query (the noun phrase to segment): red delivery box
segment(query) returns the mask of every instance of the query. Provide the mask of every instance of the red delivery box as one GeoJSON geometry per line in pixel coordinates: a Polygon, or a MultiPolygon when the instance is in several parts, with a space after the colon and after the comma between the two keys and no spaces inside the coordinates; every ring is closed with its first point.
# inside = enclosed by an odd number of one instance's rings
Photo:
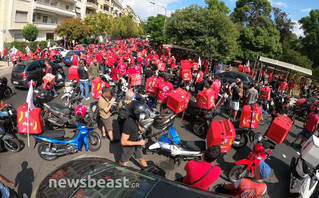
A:
{"type": "Polygon", "coordinates": [[[78,66],[74,65],[73,65],[69,68],[69,72],[68,76],[69,80],[73,80],[76,79],[74,80],[79,81],[78,66]]]}
{"type": "Polygon", "coordinates": [[[278,144],[281,144],[286,138],[292,126],[292,122],[290,118],[284,115],[280,115],[274,119],[269,129],[266,134],[266,136],[278,144]]]}
{"type": "Polygon", "coordinates": [[[209,89],[204,90],[197,94],[196,101],[196,105],[198,108],[205,109],[211,109],[214,105],[214,100],[215,100],[214,96],[214,92],[213,88],[209,88],[209,89]]]}
{"type": "Polygon", "coordinates": [[[151,94],[156,96],[158,92],[157,85],[159,83],[163,81],[163,78],[158,78],[154,76],[153,76],[149,78],[148,78],[146,82],[146,93],[151,94]]]}
{"type": "MultiPolygon", "coordinates": [[[[37,107],[37,108],[31,110],[30,108],[29,113],[29,121],[30,125],[29,130],[29,134],[38,134],[42,133],[44,125],[42,116],[41,111],[41,109],[37,107]]],[[[25,103],[17,109],[17,113],[18,131],[20,133],[27,133],[28,121],[28,103],[25,103]]]]}
{"type": "Polygon", "coordinates": [[[192,66],[189,60],[182,60],[181,63],[181,68],[182,70],[187,69],[191,69],[192,67],[192,66]]]}
{"type": "Polygon", "coordinates": [[[268,86],[261,89],[261,99],[265,101],[269,101],[270,100],[271,92],[271,88],[268,86]]]}
{"type": "Polygon", "coordinates": [[[185,81],[191,81],[192,79],[192,74],[190,69],[183,69],[182,72],[182,80],[185,81]]]}
{"type": "Polygon", "coordinates": [[[207,148],[214,145],[220,145],[221,147],[221,152],[223,153],[227,153],[230,149],[236,136],[235,130],[233,125],[230,120],[218,120],[212,122],[207,133],[206,139],[207,141],[207,148]]]}
{"type": "Polygon", "coordinates": [[[238,67],[238,71],[241,72],[243,72],[243,65],[239,65],[238,67]]]}
{"type": "Polygon", "coordinates": [[[141,85],[141,75],[139,74],[130,74],[130,78],[129,76],[130,80],[130,86],[134,86],[141,85]]]}
{"type": "Polygon", "coordinates": [[[102,93],[102,89],[105,85],[105,82],[100,79],[102,78],[97,77],[93,79],[92,82],[92,97],[96,99],[99,99],[102,93]]]}
{"type": "Polygon", "coordinates": [[[248,66],[244,67],[243,68],[243,73],[250,73],[250,67],[248,66]]]}
{"type": "Polygon", "coordinates": [[[158,70],[164,72],[166,72],[166,64],[164,63],[159,63],[158,66],[158,70]]]}
{"type": "Polygon", "coordinates": [[[179,113],[183,111],[188,105],[189,100],[191,96],[188,92],[180,88],[176,88],[178,89],[172,91],[168,97],[167,106],[169,108],[175,113],[179,113]]]}
{"type": "Polygon", "coordinates": [[[252,104],[254,105],[246,105],[244,106],[241,114],[240,119],[239,125],[242,127],[254,129],[257,129],[259,125],[260,120],[262,116],[262,111],[261,107],[257,104],[252,104]]]}
{"type": "Polygon", "coordinates": [[[199,71],[199,66],[197,62],[194,62],[192,65],[193,72],[194,71],[199,71]]]}
{"type": "Polygon", "coordinates": [[[42,79],[42,85],[43,89],[49,89],[53,88],[54,83],[55,85],[55,80],[56,76],[50,73],[47,73],[42,79]]]}

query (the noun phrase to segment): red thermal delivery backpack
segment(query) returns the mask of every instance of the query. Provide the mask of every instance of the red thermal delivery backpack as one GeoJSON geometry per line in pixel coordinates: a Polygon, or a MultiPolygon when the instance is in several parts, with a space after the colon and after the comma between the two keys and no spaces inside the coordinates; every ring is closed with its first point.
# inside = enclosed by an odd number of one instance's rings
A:
{"type": "Polygon", "coordinates": [[[220,145],[221,147],[221,153],[227,153],[230,149],[236,136],[234,127],[231,121],[227,120],[218,120],[212,122],[207,133],[207,138],[206,136],[207,144],[207,148],[214,145],[220,145]]]}
{"type": "Polygon", "coordinates": [[[182,60],[181,63],[181,70],[187,69],[191,69],[192,67],[192,66],[189,60],[182,60]]]}
{"type": "Polygon", "coordinates": [[[78,66],[74,65],[72,65],[69,69],[68,78],[69,80],[73,80],[76,79],[74,80],[79,81],[78,66]]]}
{"type": "MultiPolygon", "coordinates": [[[[35,109],[29,110],[29,121],[30,125],[29,130],[29,134],[38,134],[42,133],[44,125],[40,107],[39,109],[37,106],[35,109]]],[[[18,132],[21,133],[25,133],[26,135],[28,128],[27,130],[28,124],[28,103],[24,103],[22,106],[18,107],[17,112],[18,132]]]]}
{"type": "Polygon", "coordinates": [[[201,109],[211,109],[214,105],[215,98],[214,97],[214,92],[213,88],[209,88],[209,89],[204,90],[197,94],[196,101],[196,107],[200,108],[201,109]]]}
{"type": "Polygon", "coordinates": [[[269,129],[266,134],[266,136],[278,144],[281,144],[286,138],[292,126],[292,120],[288,117],[284,115],[280,115],[274,119],[269,129]]]}
{"type": "Polygon", "coordinates": [[[42,85],[43,89],[52,89],[55,84],[55,80],[56,76],[50,73],[47,73],[42,79],[42,85]]]}
{"type": "Polygon", "coordinates": [[[261,99],[265,101],[269,101],[270,100],[271,92],[271,88],[268,86],[261,89],[261,99]]]}
{"type": "Polygon", "coordinates": [[[190,69],[183,69],[182,72],[182,80],[186,82],[193,80],[192,79],[192,73],[190,69]]]}
{"type": "Polygon", "coordinates": [[[241,114],[240,119],[239,125],[242,127],[254,129],[257,129],[259,125],[260,120],[262,116],[262,111],[261,107],[257,104],[252,104],[254,105],[246,105],[244,106],[241,114]]]}
{"type": "Polygon", "coordinates": [[[188,92],[180,88],[176,88],[178,89],[171,91],[169,97],[168,95],[167,107],[171,109],[174,113],[179,113],[183,111],[188,106],[189,100],[191,96],[188,92]]]}

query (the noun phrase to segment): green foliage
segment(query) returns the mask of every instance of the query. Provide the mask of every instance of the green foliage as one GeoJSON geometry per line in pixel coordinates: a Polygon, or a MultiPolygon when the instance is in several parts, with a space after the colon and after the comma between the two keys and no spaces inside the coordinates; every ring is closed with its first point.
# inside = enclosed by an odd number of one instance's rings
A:
{"type": "Polygon", "coordinates": [[[290,40],[293,36],[293,32],[292,31],[296,23],[292,22],[292,21],[289,17],[288,19],[288,15],[286,12],[282,12],[282,10],[278,8],[273,8],[274,16],[274,21],[273,21],[277,28],[280,32],[280,42],[286,42],[290,40]]]}
{"type": "Polygon", "coordinates": [[[230,11],[230,9],[226,6],[224,1],[216,0],[205,0],[205,3],[208,4],[208,8],[212,10],[217,10],[223,12],[223,13],[228,14],[230,11]]]}
{"type": "Polygon", "coordinates": [[[168,21],[167,28],[167,34],[175,39],[177,44],[194,50],[200,56],[208,58],[213,58],[215,61],[220,60],[227,61],[233,59],[237,53],[238,48],[237,41],[239,34],[235,24],[231,21],[227,15],[217,10],[207,9],[195,5],[182,9],[176,10],[168,21]]]}
{"type": "Polygon", "coordinates": [[[109,19],[107,15],[101,12],[96,13],[98,14],[92,14],[92,13],[89,15],[84,19],[84,23],[86,24],[90,31],[90,34],[95,36],[93,37],[96,37],[104,33],[111,33],[111,19],[109,19]]]}
{"type": "Polygon", "coordinates": [[[147,19],[145,30],[146,34],[147,34],[151,35],[152,39],[156,41],[160,41],[163,40],[163,30],[164,26],[165,16],[161,14],[158,14],[156,17],[152,16],[147,19]]]}
{"type": "Polygon", "coordinates": [[[291,45],[288,43],[284,43],[283,46],[283,52],[281,56],[280,55],[279,60],[293,64],[300,66],[302,66],[306,68],[311,69],[312,67],[313,62],[306,56],[303,55],[299,52],[293,49],[291,45]]]}
{"type": "Polygon", "coordinates": [[[23,45],[24,43],[26,47],[28,46],[32,52],[35,52],[37,47],[37,44],[39,44],[40,48],[43,49],[47,47],[47,41],[43,41],[37,42],[39,41],[29,42],[14,41],[10,43],[4,43],[4,48],[8,50],[9,51],[13,46],[24,53],[26,53],[25,48],[24,50],[23,45]]]}
{"type": "Polygon", "coordinates": [[[22,31],[23,35],[23,39],[24,38],[29,41],[35,41],[37,39],[39,32],[38,27],[33,24],[27,24],[27,25],[23,27],[22,31]]]}
{"type": "Polygon", "coordinates": [[[244,25],[256,27],[263,27],[268,24],[268,19],[270,18],[270,14],[272,10],[272,7],[269,1],[270,0],[239,0],[236,2],[236,6],[233,13],[231,15],[232,20],[235,22],[240,23],[244,25]]]}
{"type": "Polygon", "coordinates": [[[318,24],[319,18],[319,9],[315,9],[317,10],[311,10],[310,12],[310,16],[304,17],[303,18],[299,20],[299,23],[303,26],[301,26],[304,31],[305,37],[300,39],[302,40],[301,41],[303,46],[303,52],[314,62],[313,67],[317,68],[318,66],[319,68],[319,22],[318,24]]]}
{"type": "Polygon", "coordinates": [[[132,16],[123,16],[121,17],[113,18],[111,23],[112,25],[111,30],[111,34],[112,38],[124,38],[137,37],[142,35],[143,34],[143,30],[142,27],[138,26],[138,24],[134,22],[132,16]]]}
{"type": "Polygon", "coordinates": [[[68,19],[62,22],[62,24],[58,25],[55,31],[60,37],[64,37],[62,36],[66,35],[66,40],[69,41],[73,40],[78,41],[83,38],[84,38],[90,34],[90,31],[88,27],[80,18],[75,18],[77,19],[68,19]]]}

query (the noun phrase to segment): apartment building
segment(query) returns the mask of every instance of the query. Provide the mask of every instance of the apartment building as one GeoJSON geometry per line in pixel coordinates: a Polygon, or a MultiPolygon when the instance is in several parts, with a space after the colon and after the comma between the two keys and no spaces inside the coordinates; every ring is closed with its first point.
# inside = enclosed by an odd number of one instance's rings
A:
{"type": "Polygon", "coordinates": [[[22,28],[29,23],[35,24],[39,29],[38,41],[52,39],[58,39],[58,35],[54,34],[54,29],[66,19],[74,18],[78,17],[84,19],[88,14],[93,13],[102,12],[109,16],[118,17],[123,16],[123,7],[118,0],[0,0],[0,51],[2,51],[4,42],[11,42],[15,40],[23,41],[22,32],[22,28]]]}

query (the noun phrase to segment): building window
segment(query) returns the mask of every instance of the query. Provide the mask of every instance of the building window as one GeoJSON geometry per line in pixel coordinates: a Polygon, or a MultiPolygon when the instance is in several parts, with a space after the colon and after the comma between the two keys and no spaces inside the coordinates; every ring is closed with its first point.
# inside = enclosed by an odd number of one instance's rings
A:
{"type": "Polygon", "coordinates": [[[51,18],[51,23],[54,24],[58,24],[58,18],[54,17],[55,18],[51,18]]]}
{"type": "Polygon", "coordinates": [[[45,0],[45,3],[48,4],[49,4],[49,0],[45,0]]]}
{"type": "Polygon", "coordinates": [[[47,23],[48,21],[48,16],[43,16],[43,23],[47,23]]]}
{"type": "Polygon", "coordinates": [[[66,9],[69,10],[69,5],[66,5],[66,9]]]}
{"type": "Polygon", "coordinates": [[[16,11],[15,21],[18,22],[27,22],[28,12],[20,11],[16,11]]]}
{"type": "Polygon", "coordinates": [[[80,7],[76,7],[75,12],[77,13],[81,13],[81,8],[80,7]]]}
{"type": "Polygon", "coordinates": [[[23,34],[21,33],[14,33],[14,40],[18,40],[22,41],[23,39],[23,34]]]}

